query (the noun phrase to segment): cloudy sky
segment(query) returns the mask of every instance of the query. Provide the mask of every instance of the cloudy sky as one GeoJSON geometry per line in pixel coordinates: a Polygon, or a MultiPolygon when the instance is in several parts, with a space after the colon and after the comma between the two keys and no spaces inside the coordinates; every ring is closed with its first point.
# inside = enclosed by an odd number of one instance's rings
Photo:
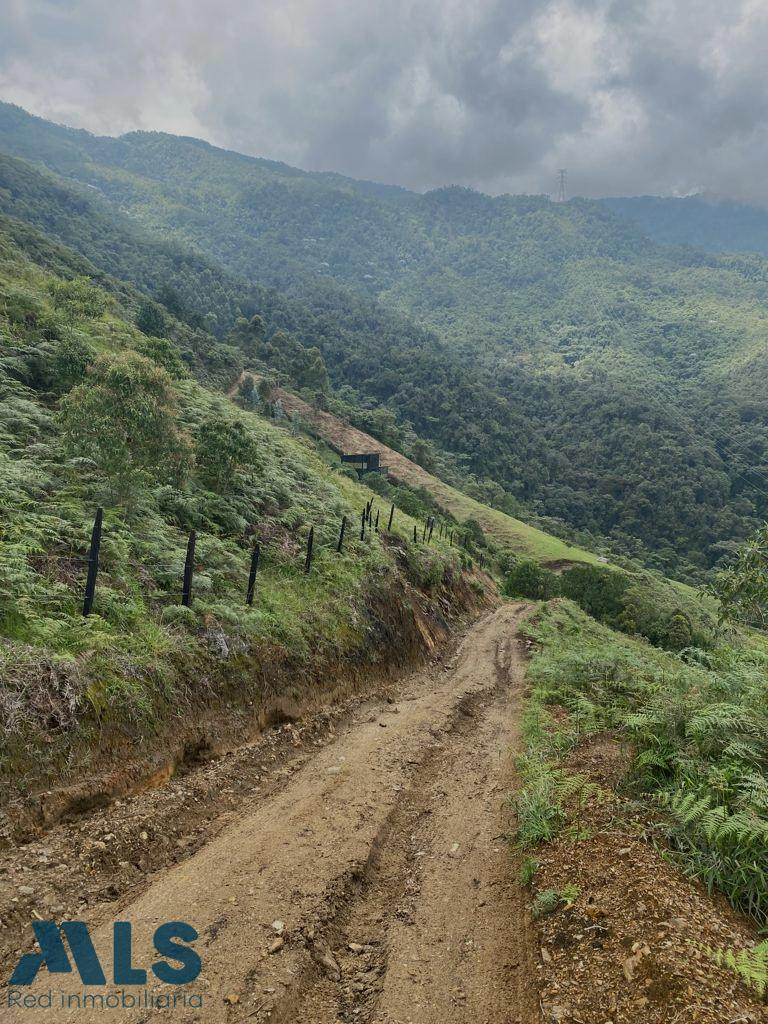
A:
{"type": "Polygon", "coordinates": [[[0,97],[54,120],[110,135],[141,127],[198,136],[223,146],[313,169],[327,169],[421,189],[457,182],[491,192],[552,192],[559,167],[567,167],[570,192],[586,195],[710,192],[768,203],[768,183],[763,171],[768,155],[768,0],[297,0],[0,0],[0,97]]]}

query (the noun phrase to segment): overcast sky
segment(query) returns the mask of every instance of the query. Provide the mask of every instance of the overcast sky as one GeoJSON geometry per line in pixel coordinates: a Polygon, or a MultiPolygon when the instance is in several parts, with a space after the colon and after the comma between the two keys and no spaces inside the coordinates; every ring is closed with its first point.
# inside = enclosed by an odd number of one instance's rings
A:
{"type": "Polygon", "coordinates": [[[707,190],[734,197],[768,202],[765,168],[768,155],[768,0],[308,0],[0,0],[0,97],[54,120],[108,135],[139,128],[193,135],[247,153],[420,189],[457,182],[491,192],[553,192],[559,167],[567,167],[570,191],[583,195],[678,194],[707,190]]]}

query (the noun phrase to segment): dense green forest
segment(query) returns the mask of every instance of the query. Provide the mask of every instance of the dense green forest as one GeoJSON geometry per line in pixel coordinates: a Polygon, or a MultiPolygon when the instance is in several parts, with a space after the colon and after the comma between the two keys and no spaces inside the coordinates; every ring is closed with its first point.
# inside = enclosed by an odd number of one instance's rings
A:
{"type": "MultiPolygon", "coordinates": [[[[247,355],[233,328],[238,317],[261,316],[267,337],[259,352],[289,372],[285,337],[319,351],[333,387],[372,433],[426,438],[423,459],[505,510],[569,526],[584,544],[607,537],[615,551],[690,580],[700,580],[768,515],[768,407],[763,392],[768,264],[759,254],[723,255],[661,246],[599,202],[576,200],[557,205],[542,197],[487,196],[453,187],[422,195],[228,153],[200,141],[149,132],[104,139],[32,118],[18,108],[0,104],[0,149],[12,155],[0,161],[0,214],[39,228],[80,252],[97,272],[126,280],[156,303],[156,314],[185,322],[190,352],[212,346],[204,361],[227,369],[247,355]]],[[[322,375],[300,368],[298,386],[314,389],[322,375]]]]}

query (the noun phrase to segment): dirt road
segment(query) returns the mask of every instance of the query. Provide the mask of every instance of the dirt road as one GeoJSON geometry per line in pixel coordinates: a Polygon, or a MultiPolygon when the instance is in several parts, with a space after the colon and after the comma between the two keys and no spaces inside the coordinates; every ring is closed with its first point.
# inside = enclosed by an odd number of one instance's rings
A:
{"type": "MultiPolygon", "coordinates": [[[[184,988],[187,1006],[174,986],[162,985],[150,972],[146,990],[156,999],[177,992],[177,1005],[167,1009],[114,1010],[61,1005],[61,993],[109,995],[119,988],[84,989],[77,975],[50,975],[43,970],[28,992],[54,991],[54,1009],[10,1010],[10,1019],[31,1022],[170,1020],[206,1024],[267,1021],[324,1024],[340,1020],[396,1024],[522,1024],[539,1021],[535,948],[509,845],[508,795],[517,736],[522,674],[515,631],[521,607],[506,605],[480,620],[442,671],[414,674],[398,701],[370,707],[300,768],[279,792],[248,807],[218,836],[185,861],[157,875],[145,893],[115,912],[117,919],[134,922],[133,965],[147,967],[155,961],[151,937],[159,923],[186,920],[201,933],[195,945],[203,964],[199,979],[184,988]],[[201,1009],[189,1004],[192,993],[203,1000],[201,1009]]],[[[94,943],[110,975],[111,921],[93,930],[94,943]]]]}

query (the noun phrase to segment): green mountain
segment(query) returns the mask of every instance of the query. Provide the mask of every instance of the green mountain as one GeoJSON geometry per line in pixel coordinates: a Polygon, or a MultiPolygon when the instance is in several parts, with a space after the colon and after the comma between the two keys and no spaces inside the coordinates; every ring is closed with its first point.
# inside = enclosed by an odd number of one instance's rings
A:
{"type": "Polygon", "coordinates": [[[622,218],[635,224],[649,237],[662,244],[676,246],[687,246],[713,252],[754,252],[768,256],[768,210],[747,204],[701,196],[674,198],[641,196],[603,199],[604,206],[622,218]]]}
{"type": "Polygon", "coordinates": [[[155,133],[100,138],[35,119],[15,107],[0,106],[0,149],[17,158],[0,164],[0,213],[35,224],[85,255],[99,270],[125,279],[163,304],[193,330],[205,325],[226,341],[237,313],[260,313],[272,334],[282,330],[321,352],[333,384],[354,406],[381,406],[450,456],[484,497],[508,511],[547,517],[576,529],[583,544],[608,536],[615,550],[692,580],[698,579],[768,514],[768,406],[763,393],[768,265],[760,255],[721,255],[660,245],[603,203],[579,200],[557,205],[542,197],[488,197],[459,187],[418,194],[229,153],[196,140],[155,133]]]}

